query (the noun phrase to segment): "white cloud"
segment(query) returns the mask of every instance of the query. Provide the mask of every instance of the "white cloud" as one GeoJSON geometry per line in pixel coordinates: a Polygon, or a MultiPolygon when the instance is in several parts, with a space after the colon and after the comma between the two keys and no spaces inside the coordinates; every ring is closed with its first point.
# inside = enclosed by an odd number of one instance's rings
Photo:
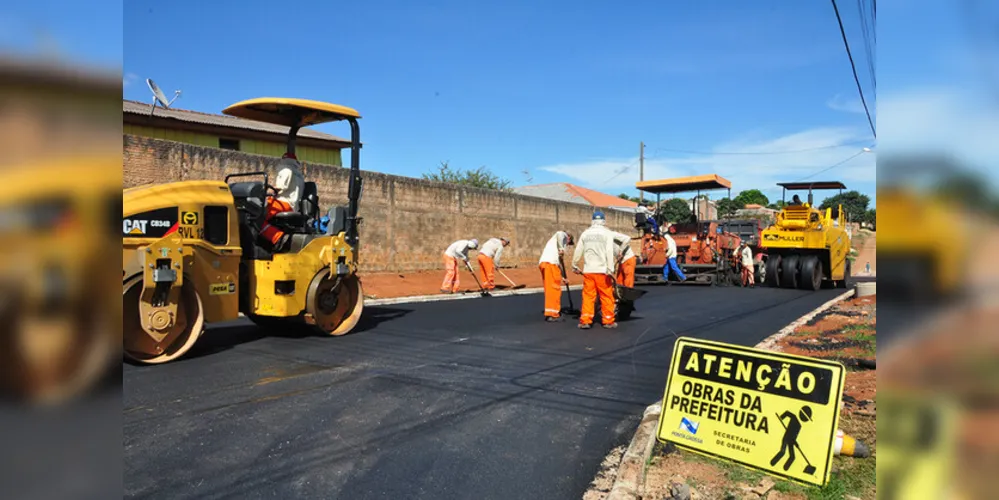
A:
{"type": "Polygon", "coordinates": [[[866,114],[862,103],[859,98],[854,98],[850,99],[846,98],[840,94],[837,94],[826,102],[827,107],[835,111],[860,114],[866,114]]]}
{"type": "Polygon", "coordinates": [[[134,73],[129,72],[124,75],[123,80],[123,87],[127,87],[136,80],[138,79],[138,76],[134,73]]]}
{"type": "MultiPolygon", "coordinates": [[[[700,155],[653,155],[645,161],[645,179],[656,179],[712,173],[716,173],[733,182],[733,194],[746,189],[762,189],[772,198],[780,195],[780,189],[774,185],[778,182],[799,180],[807,177],[817,180],[840,180],[847,184],[876,183],[875,154],[863,154],[831,170],[813,175],[860,152],[864,144],[856,144],[865,139],[864,128],[811,128],[792,134],[764,140],[733,140],[717,146],[714,154],[700,155]],[[754,154],[724,154],[729,152],[750,153],[754,154]]],[[[633,189],[639,177],[637,157],[605,159],[541,166],[541,170],[562,175],[574,182],[589,188],[610,192],[633,189]],[[625,166],[629,167],[618,175],[625,166]]],[[[713,193],[713,198],[724,193],[713,193]]]]}

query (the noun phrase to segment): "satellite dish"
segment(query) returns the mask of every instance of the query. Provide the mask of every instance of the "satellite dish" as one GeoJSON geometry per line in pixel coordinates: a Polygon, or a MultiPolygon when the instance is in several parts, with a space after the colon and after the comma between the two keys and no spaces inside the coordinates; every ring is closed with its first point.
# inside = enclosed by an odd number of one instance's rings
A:
{"type": "Polygon", "coordinates": [[[148,78],[146,80],[147,85],[153,94],[154,99],[153,104],[153,111],[155,108],[157,103],[164,108],[169,108],[173,101],[177,99],[181,94],[181,90],[176,90],[173,100],[167,101],[166,95],[165,95],[152,79],[148,78]]]}

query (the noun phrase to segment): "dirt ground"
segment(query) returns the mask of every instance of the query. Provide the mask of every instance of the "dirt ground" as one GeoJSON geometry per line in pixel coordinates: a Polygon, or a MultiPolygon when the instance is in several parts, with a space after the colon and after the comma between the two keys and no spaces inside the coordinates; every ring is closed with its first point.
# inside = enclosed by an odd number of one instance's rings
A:
{"type": "MultiPolygon", "coordinates": [[[[442,281],[445,273],[443,267],[439,270],[429,271],[417,271],[398,273],[364,273],[361,277],[365,298],[390,298],[439,294],[442,281]]],[[[513,283],[506,280],[498,271],[495,276],[496,290],[507,290],[516,285],[526,285],[526,288],[537,288],[542,286],[542,278],[538,267],[500,269],[513,283]]],[[[462,269],[459,278],[459,282],[462,293],[478,293],[478,288],[474,279],[467,269],[462,269]]],[[[569,273],[568,280],[571,285],[581,284],[581,277],[569,273]]],[[[477,277],[481,280],[477,266],[473,264],[477,277]]]]}
{"type": "Polygon", "coordinates": [[[805,499],[812,498],[835,499],[874,499],[876,495],[876,410],[877,371],[859,366],[859,360],[874,361],[876,346],[876,295],[843,301],[817,316],[777,343],[773,350],[819,358],[832,359],[843,362],[847,369],[839,428],[849,435],[869,446],[872,453],[871,458],[835,457],[833,464],[833,474],[829,484],[822,488],[807,488],[729,463],[706,458],[696,454],[658,445],[647,470],[644,499],[668,499],[685,497],[677,494],[677,488],[689,489],[691,499],[805,499]]]}
{"type": "Polygon", "coordinates": [[[852,239],[852,246],[858,253],[852,267],[852,275],[861,276],[876,275],[876,258],[877,254],[876,247],[876,233],[865,229],[855,233],[852,239]],[[865,265],[870,263],[870,274],[867,273],[865,265]]]}

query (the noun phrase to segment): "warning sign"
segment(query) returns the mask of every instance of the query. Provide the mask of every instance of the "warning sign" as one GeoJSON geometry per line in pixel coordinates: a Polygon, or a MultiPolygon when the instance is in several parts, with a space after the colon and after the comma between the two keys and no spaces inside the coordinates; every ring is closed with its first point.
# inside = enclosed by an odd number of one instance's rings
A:
{"type": "Polygon", "coordinates": [[[886,499],[933,498],[945,497],[954,475],[957,405],[944,398],[913,394],[898,394],[891,390],[881,390],[878,399],[878,417],[888,423],[878,435],[878,450],[877,475],[878,497],[886,499]]]}
{"type": "Polygon", "coordinates": [[[659,440],[671,442],[682,448],[733,462],[799,483],[822,485],[828,482],[843,386],[844,367],[839,363],[690,338],[679,338],[674,348],[657,434],[659,440]]]}

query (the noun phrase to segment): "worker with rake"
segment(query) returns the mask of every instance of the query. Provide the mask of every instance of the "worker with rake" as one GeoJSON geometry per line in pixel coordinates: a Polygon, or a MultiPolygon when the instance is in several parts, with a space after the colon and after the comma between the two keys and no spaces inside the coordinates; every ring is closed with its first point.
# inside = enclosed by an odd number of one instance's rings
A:
{"type": "Polygon", "coordinates": [[[617,254],[619,257],[619,263],[616,274],[616,278],[617,284],[627,287],[634,287],[635,277],[635,272],[637,261],[637,256],[633,251],[631,247],[631,236],[621,233],[615,233],[615,242],[617,245],[617,254]]]}
{"type": "Polygon", "coordinates": [[[615,241],[617,233],[605,227],[605,217],[602,211],[597,210],[593,213],[591,226],[581,234],[571,262],[574,273],[583,275],[583,301],[578,329],[591,329],[594,318],[596,298],[599,294],[601,307],[601,321],[604,328],[617,328],[615,315],[614,276],[616,272],[615,258],[617,245],[615,241]],[[581,260],[583,266],[581,271],[579,265],[581,260]]]}
{"type": "Polygon", "coordinates": [[[565,278],[565,273],[562,261],[565,252],[566,246],[574,244],[573,236],[564,231],[557,231],[547,242],[539,261],[539,269],[542,275],[544,291],[544,316],[546,322],[562,322],[561,309],[561,302],[562,286],[567,286],[568,282],[565,278]]]}
{"type": "Polygon", "coordinates": [[[510,244],[510,240],[506,238],[491,238],[485,242],[478,253],[477,258],[482,279],[482,286],[485,291],[492,291],[495,287],[495,270],[499,266],[502,250],[510,244]]]}
{"type": "Polygon", "coordinates": [[[440,289],[441,293],[449,294],[459,292],[459,265],[458,260],[461,259],[466,267],[470,267],[468,254],[469,250],[478,248],[478,240],[473,238],[469,240],[459,240],[450,245],[444,252],[443,257],[446,273],[440,289]]]}

